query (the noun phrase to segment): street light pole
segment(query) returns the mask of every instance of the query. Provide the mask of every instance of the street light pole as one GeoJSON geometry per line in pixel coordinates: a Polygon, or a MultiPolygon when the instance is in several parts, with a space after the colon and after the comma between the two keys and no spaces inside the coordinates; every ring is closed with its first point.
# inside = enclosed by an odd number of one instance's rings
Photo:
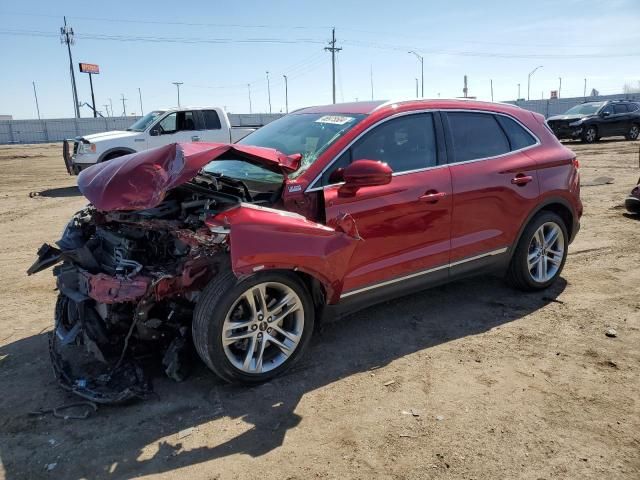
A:
{"type": "Polygon", "coordinates": [[[521,84],[519,83],[517,84],[518,90],[518,95],[516,100],[519,100],[521,97],[521,88],[520,90],[521,84]]]}
{"type": "Polygon", "coordinates": [[[544,66],[539,66],[534,69],[528,74],[527,95],[527,100],[530,100],[530,81],[531,77],[538,69],[543,67],[544,66]]]}
{"type": "Polygon", "coordinates": [[[288,79],[287,75],[283,75],[285,83],[285,110],[287,114],[288,112],[288,79]]]}
{"type": "Polygon", "coordinates": [[[33,90],[34,92],[35,102],[37,111],[38,119],[41,120],[39,107],[37,94],[36,89],[35,81],[32,82],[33,86],[33,90]]]}
{"type": "Polygon", "coordinates": [[[562,98],[561,97],[562,80],[562,77],[559,77],[559,84],[558,95],[558,99],[562,98]]]}
{"type": "Polygon", "coordinates": [[[266,71],[268,94],[269,112],[271,115],[272,111],[271,101],[270,84],[269,71],[266,71]]]}
{"type": "Polygon", "coordinates": [[[424,60],[423,56],[420,55],[414,51],[407,52],[416,56],[420,62],[421,66],[421,95],[423,99],[424,97],[424,60]]]}
{"type": "Polygon", "coordinates": [[[248,90],[249,108],[249,113],[252,113],[252,107],[251,92],[251,88],[249,83],[247,84],[248,90]]]}
{"type": "Polygon", "coordinates": [[[415,78],[416,88],[416,98],[419,98],[419,82],[418,78],[415,78]]]}
{"type": "Polygon", "coordinates": [[[184,84],[182,83],[184,82],[172,82],[177,88],[177,92],[178,108],[180,108],[181,107],[180,102],[180,85],[184,84]]]}
{"type": "Polygon", "coordinates": [[[138,88],[139,94],[139,100],[140,104],[141,116],[144,116],[143,107],[142,101],[141,88],[138,88]]]}

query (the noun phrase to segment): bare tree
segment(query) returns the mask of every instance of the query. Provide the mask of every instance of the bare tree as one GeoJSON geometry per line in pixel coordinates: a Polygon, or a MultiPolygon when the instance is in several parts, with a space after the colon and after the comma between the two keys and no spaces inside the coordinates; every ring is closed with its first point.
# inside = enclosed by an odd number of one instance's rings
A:
{"type": "Polygon", "coordinates": [[[633,86],[633,85],[629,83],[625,83],[623,87],[623,93],[627,94],[636,93],[640,93],[640,81],[637,81],[637,86],[633,86]]]}

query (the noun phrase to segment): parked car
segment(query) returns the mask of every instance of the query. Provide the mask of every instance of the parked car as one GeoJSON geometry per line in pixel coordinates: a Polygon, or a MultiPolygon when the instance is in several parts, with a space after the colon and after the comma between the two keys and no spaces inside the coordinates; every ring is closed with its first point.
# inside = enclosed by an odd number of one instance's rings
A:
{"type": "Polygon", "coordinates": [[[541,290],[553,284],[561,273],[582,214],[578,160],[549,131],[542,116],[511,105],[457,100],[391,102],[365,102],[305,108],[269,124],[234,144],[173,144],[113,160],[80,173],[78,187],[91,203],[72,218],[56,247],[44,244],[29,275],[53,265],[59,293],[51,352],[55,371],[64,387],[95,401],[116,401],[146,394],[146,382],[137,359],[159,354],[168,375],[179,380],[186,375],[191,341],[202,360],[225,381],[247,383],[264,382],[288,369],[305,352],[316,323],[395,297],[470,275],[491,271],[504,272],[509,283],[523,290],[541,290]],[[89,370],[81,352],[96,359],[89,370]]]}
{"type": "Polygon", "coordinates": [[[630,194],[625,201],[625,207],[628,212],[632,214],[640,214],[640,178],[637,185],[632,189],[630,194]]]}
{"type": "Polygon", "coordinates": [[[233,127],[227,114],[223,109],[216,107],[186,107],[152,111],[135,122],[125,131],[111,131],[83,136],[63,141],[63,156],[68,173],[73,175],[92,165],[132,153],[178,142],[214,142],[233,143],[254,131],[262,125],[254,125],[250,127],[233,127]]]}
{"type": "Polygon", "coordinates": [[[547,121],[548,125],[559,139],[566,139],[581,140],[587,143],[592,143],[604,137],[623,136],[628,140],[636,140],[640,133],[640,106],[636,102],[620,100],[612,101],[588,102],[574,106],[562,115],[549,117],[547,121]]]}

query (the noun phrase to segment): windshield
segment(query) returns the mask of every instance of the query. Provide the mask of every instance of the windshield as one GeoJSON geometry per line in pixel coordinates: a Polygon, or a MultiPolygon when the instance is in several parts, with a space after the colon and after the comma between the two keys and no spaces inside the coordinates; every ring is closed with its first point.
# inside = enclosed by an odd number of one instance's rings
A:
{"type": "Polygon", "coordinates": [[[226,159],[222,158],[211,162],[202,169],[206,172],[216,174],[243,181],[253,181],[258,182],[282,184],[284,179],[283,175],[271,171],[259,165],[254,164],[241,160],[226,159]]]}
{"type": "Polygon", "coordinates": [[[239,144],[273,148],[288,155],[298,153],[302,154],[301,167],[288,176],[295,179],[310,167],[316,160],[322,152],[362,120],[366,116],[361,114],[333,114],[304,113],[288,115],[268,124],[240,140],[239,144]]]}
{"type": "Polygon", "coordinates": [[[604,102],[595,102],[593,103],[588,103],[577,105],[568,110],[564,115],[591,115],[596,113],[604,104],[604,102]]]}
{"type": "Polygon", "coordinates": [[[142,132],[159,116],[165,112],[163,111],[152,111],[136,121],[136,122],[127,129],[127,131],[133,131],[142,132]]]}

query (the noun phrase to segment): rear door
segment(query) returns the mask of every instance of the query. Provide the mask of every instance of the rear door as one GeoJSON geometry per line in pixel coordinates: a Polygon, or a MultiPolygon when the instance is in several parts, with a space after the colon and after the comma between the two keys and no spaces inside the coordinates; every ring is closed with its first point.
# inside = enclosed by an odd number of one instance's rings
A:
{"type": "Polygon", "coordinates": [[[443,151],[437,147],[443,144],[443,133],[437,115],[432,113],[419,113],[392,118],[370,130],[345,151],[323,175],[325,211],[327,225],[334,224],[341,215],[348,214],[353,218],[361,238],[348,265],[343,288],[343,297],[350,296],[388,286],[403,286],[407,276],[428,280],[427,274],[446,278],[449,258],[449,245],[451,206],[451,179],[443,151]],[[360,188],[351,198],[339,196],[340,183],[334,183],[336,171],[359,159],[379,160],[388,164],[394,172],[391,182],[386,185],[360,188]]]}
{"type": "Polygon", "coordinates": [[[201,111],[202,125],[201,130],[198,132],[200,136],[200,141],[209,142],[213,142],[230,143],[229,133],[224,129],[223,129],[220,117],[217,111],[212,109],[211,109],[201,111]]]}
{"type": "Polygon", "coordinates": [[[525,154],[527,149],[537,144],[538,140],[516,120],[508,116],[486,112],[470,111],[449,111],[443,114],[447,140],[447,146],[452,182],[453,197],[451,235],[451,255],[452,273],[472,269],[477,265],[501,258],[514,243],[519,229],[536,204],[539,193],[539,187],[535,161],[525,154]]]}
{"type": "Polygon", "coordinates": [[[629,130],[630,126],[630,116],[627,104],[623,103],[615,103],[613,106],[614,115],[613,113],[615,134],[618,135],[622,135],[626,134],[629,130]]]}

